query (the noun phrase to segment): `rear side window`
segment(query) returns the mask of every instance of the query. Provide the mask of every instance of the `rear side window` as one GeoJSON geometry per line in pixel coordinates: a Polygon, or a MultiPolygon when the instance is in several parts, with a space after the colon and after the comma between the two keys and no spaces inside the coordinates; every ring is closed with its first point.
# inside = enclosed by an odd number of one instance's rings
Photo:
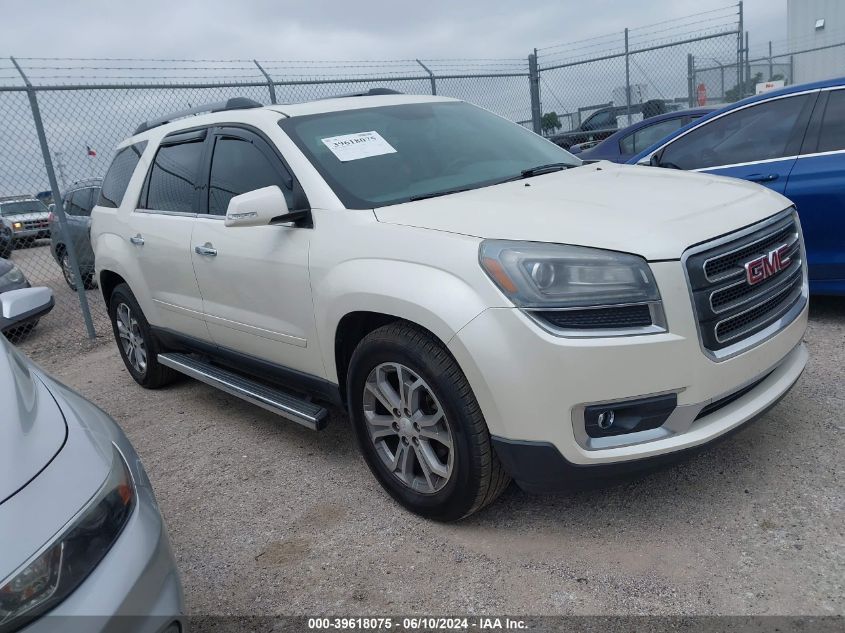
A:
{"type": "Polygon", "coordinates": [[[659,141],[670,133],[680,128],[685,120],[681,117],[662,121],[640,129],[620,141],[620,146],[623,154],[635,154],[640,152],[659,141]]]}
{"type": "Polygon", "coordinates": [[[821,129],[819,136],[818,152],[836,151],[845,149],[845,90],[830,91],[825,111],[821,129]]]}
{"type": "Polygon", "coordinates": [[[199,180],[200,166],[204,145],[202,140],[191,142],[161,146],[157,153],[148,178],[146,208],[152,210],[191,213],[197,212],[196,195],[199,180]]]}
{"type": "Polygon", "coordinates": [[[659,158],[661,163],[687,170],[718,167],[756,161],[777,159],[797,154],[805,127],[805,116],[816,95],[801,95],[792,97],[777,99],[741,109],[707,122],[668,145],[659,158]]]}
{"type": "Polygon", "coordinates": [[[66,201],[65,210],[69,215],[80,216],[86,216],[90,215],[92,204],[92,188],[84,188],[72,192],[66,201]]]}
{"type": "Polygon", "coordinates": [[[105,207],[116,208],[120,206],[132,175],[148,142],[144,141],[124,148],[118,152],[112,162],[104,179],[97,204],[105,207]]]}
{"type": "Polygon", "coordinates": [[[293,207],[291,192],[280,173],[281,164],[276,165],[252,142],[243,139],[231,137],[221,137],[216,140],[212,161],[209,190],[208,211],[210,215],[225,215],[231,198],[237,195],[272,185],[278,185],[284,193],[289,208],[293,207]]]}

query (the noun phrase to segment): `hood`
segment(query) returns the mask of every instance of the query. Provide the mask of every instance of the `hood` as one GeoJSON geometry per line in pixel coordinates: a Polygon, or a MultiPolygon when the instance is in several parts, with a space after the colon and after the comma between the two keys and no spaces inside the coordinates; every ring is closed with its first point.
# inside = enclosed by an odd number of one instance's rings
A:
{"type": "Polygon", "coordinates": [[[788,207],[790,203],[786,198],[759,185],[736,179],[657,168],[600,162],[532,178],[435,198],[378,208],[374,212],[381,222],[452,232],[483,238],[533,241],[579,245],[638,254],[650,260],[678,259],[687,247],[764,219],[788,207]]]}
{"type": "Polygon", "coordinates": [[[9,223],[37,220],[45,220],[49,218],[50,212],[48,211],[40,211],[34,212],[2,216],[4,220],[5,220],[9,223]]]}
{"type": "Polygon", "coordinates": [[[9,499],[43,470],[64,445],[67,434],[67,427],[62,413],[49,391],[31,370],[31,365],[0,336],[0,435],[0,504],[9,499]]]}

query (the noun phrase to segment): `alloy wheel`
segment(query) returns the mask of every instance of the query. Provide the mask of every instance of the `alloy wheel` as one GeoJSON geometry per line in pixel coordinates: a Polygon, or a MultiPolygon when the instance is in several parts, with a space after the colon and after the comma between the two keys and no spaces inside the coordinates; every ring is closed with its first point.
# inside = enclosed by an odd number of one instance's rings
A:
{"type": "Polygon", "coordinates": [[[117,306],[116,315],[116,326],[125,357],[138,374],[143,375],[147,367],[147,354],[139,323],[132,313],[130,308],[126,303],[121,303],[117,306]]]}
{"type": "Polygon", "coordinates": [[[399,363],[382,363],[371,371],[365,383],[363,398],[363,414],[369,436],[381,461],[400,482],[418,493],[431,494],[438,492],[447,484],[452,474],[454,462],[454,437],[447,418],[433,390],[416,372],[399,363]]]}

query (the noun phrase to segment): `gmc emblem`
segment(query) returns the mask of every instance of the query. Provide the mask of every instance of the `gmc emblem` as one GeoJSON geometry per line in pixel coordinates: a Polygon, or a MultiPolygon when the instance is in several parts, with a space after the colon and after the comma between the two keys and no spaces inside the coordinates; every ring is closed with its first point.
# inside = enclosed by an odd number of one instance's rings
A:
{"type": "Polygon", "coordinates": [[[790,247],[786,244],[784,244],[771,251],[766,254],[749,261],[744,264],[748,285],[755,285],[776,274],[788,267],[791,262],[791,258],[786,254],[790,247]]]}

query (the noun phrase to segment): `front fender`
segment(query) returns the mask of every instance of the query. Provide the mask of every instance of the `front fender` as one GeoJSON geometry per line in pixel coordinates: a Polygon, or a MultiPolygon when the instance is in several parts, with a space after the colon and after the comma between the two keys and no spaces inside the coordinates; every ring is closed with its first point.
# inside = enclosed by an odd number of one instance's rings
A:
{"type": "Polygon", "coordinates": [[[457,332],[487,307],[486,301],[473,286],[450,272],[424,264],[380,259],[357,259],[342,263],[333,268],[314,290],[317,325],[327,379],[338,382],[334,345],[335,335],[341,319],[348,314],[359,311],[380,313],[407,320],[428,329],[446,345],[457,332]]]}

